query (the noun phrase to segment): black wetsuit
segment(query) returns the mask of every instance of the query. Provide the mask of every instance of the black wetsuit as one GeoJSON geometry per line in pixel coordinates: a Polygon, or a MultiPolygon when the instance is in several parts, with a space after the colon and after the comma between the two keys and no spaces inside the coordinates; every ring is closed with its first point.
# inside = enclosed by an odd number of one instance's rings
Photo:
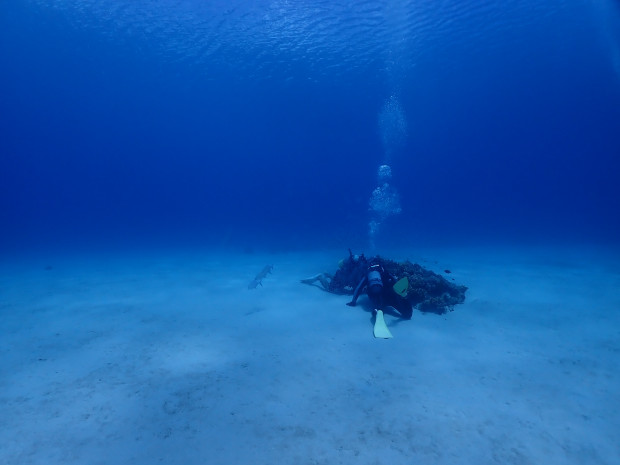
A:
{"type": "Polygon", "coordinates": [[[411,303],[405,298],[396,293],[393,288],[394,284],[397,282],[396,278],[385,271],[381,265],[371,265],[360,281],[355,290],[351,301],[346,305],[354,306],[362,291],[366,288],[368,296],[372,303],[375,309],[383,309],[388,306],[395,308],[401,314],[403,318],[408,319],[412,317],[413,308],[411,303]],[[382,281],[379,284],[378,280],[382,281]]]}

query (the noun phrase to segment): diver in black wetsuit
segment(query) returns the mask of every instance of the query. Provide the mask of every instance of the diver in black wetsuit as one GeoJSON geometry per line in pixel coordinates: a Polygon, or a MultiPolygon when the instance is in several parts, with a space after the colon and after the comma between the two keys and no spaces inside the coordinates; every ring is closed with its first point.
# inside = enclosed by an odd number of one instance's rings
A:
{"type": "Polygon", "coordinates": [[[375,310],[379,309],[383,310],[388,306],[394,308],[401,314],[404,319],[411,319],[413,310],[412,304],[405,298],[395,292],[393,287],[397,280],[394,276],[386,272],[382,265],[375,261],[371,261],[366,273],[362,278],[355,289],[352,300],[346,304],[354,307],[361,293],[365,288],[369,298],[373,305],[375,310]]]}

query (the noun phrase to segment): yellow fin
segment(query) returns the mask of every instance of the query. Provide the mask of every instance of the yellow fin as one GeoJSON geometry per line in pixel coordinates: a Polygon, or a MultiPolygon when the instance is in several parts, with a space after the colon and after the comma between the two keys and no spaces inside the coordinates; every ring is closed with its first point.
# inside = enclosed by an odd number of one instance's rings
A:
{"type": "Polygon", "coordinates": [[[374,327],[374,336],[377,338],[383,338],[387,339],[393,337],[391,333],[387,327],[384,320],[383,313],[381,310],[377,310],[376,315],[374,327]]]}
{"type": "Polygon", "coordinates": [[[393,288],[395,292],[403,297],[406,297],[408,290],[409,284],[408,279],[406,276],[397,281],[393,286],[393,288]]]}

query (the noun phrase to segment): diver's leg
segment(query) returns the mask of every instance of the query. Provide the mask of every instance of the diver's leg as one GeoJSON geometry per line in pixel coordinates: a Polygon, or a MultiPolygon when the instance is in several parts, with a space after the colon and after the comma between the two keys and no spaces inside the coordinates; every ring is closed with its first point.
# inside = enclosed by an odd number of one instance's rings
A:
{"type": "Polygon", "coordinates": [[[305,279],[300,279],[301,283],[312,284],[318,280],[319,280],[322,275],[322,273],[320,273],[318,274],[313,276],[305,279]]]}
{"type": "Polygon", "coordinates": [[[318,280],[321,284],[326,290],[329,289],[330,276],[326,273],[320,273],[316,275],[309,278],[303,279],[300,281],[303,283],[310,284],[314,284],[318,280]]]}
{"type": "Polygon", "coordinates": [[[319,278],[319,282],[320,281],[322,286],[327,290],[329,289],[330,281],[325,274],[321,274],[319,278]]]}
{"type": "Polygon", "coordinates": [[[388,298],[389,302],[388,305],[396,309],[401,315],[405,319],[412,319],[413,308],[411,303],[405,298],[395,293],[391,293],[388,298]]]}

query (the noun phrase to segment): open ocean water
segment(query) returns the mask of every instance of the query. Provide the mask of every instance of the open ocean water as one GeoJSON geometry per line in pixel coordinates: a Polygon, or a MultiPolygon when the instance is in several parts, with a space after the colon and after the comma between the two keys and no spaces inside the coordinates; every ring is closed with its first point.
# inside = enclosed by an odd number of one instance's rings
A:
{"type": "Polygon", "coordinates": [[[278,244],[296,248],[331,246],[363,248],[388,244],[511,242],[616,242],[620,231],[620,5],[612,0],[531,2],[373,1],[8,0],[0,5],[0,216],[2,249],[99,244],[190,243],[253,246],[278,244]],[[387,179],[378,172],[383,165],[390,167],[387,179]]]}

